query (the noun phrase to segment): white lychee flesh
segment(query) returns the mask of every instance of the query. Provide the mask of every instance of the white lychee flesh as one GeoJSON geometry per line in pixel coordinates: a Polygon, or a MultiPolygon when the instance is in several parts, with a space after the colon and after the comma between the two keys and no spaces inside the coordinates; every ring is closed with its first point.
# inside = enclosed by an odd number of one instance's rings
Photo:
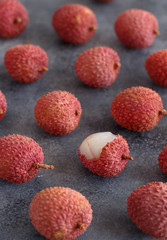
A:
{"type": "Polygon", "coordinates": [[[118,137],[110,132],[99,132],[101,133],[96,133],[89,136],[84,140],[80,146],[80,154],[85,156],[87,160],[95,158],[99,158],[103,147],[105,147],[107,143],[111,142],[118,137]]]}

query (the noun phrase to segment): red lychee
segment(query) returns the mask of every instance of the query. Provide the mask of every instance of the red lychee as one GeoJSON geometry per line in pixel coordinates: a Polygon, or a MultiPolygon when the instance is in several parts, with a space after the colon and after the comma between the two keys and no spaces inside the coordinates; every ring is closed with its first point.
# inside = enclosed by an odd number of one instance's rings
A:
{"type": "Polygon", "coordinates": [[[7,135],[9,136],[0,137],[0,178],[2,178],[11,182],[16,183],[24,183],[28,181],[32,178],[38,173],[40,168],[53,169],[54,167],[43,164],[42,165],[44,156],[42,150],[42,148],[32,139],[28,137],[19,135],[7,135]]]}
{"type": "Polygon", "coordinates": [[[166,175],[167,173],[167,144],[160,153],[158,159],[160,169],[162,169],[162,170],[166,175]]]}
{"type": "Polygon", "coordinates": [[[55,30],[59,37],[66,42],[74,44],[81,44],[89,40],[93,36],[95,32],[97,27],[97,23],[96,18],[94,14],[88,7],[78,4],[66,4],[57,10],[54,14],[52,19],[52,23],[55,30]]]}
{"type": "Polygon", "coordinates": [[[159,33],[158,27],[158,23],[156,17],[151,13],[147,11],[138,9],[129,9],[124,12],[117,17],[115,24],[115,31],[120,41],[127,46],[131,48],[141,49],[150,46],[153,42],[155,38],[159,33]]]}
{"type": "Polygon", "coordinates": [[[127,201],[127,209],[129,216],[139,229],[155,238],[162,239],[166,239],[167,237],[167,206],[166,208],[167,202],[167,183],[157,182],[153,182],[147,184],[140,187],[136,190],[134,190],[128,198],[127,201]]]}
{"type": "Polygon", "coordinates": [[[45,131],[55,135],[63,135],[67,134],[71,132],[78,126],[82,112],[82,111],[80,103],[76,97],[72,94],[66,91],[59,91],[61,90],[57,91],[50,92],[42,96],[37,102],[34,111],[35,118],[39,126],[45,130],[45,131]]]}
{"type": "Polygon", "coordinates": [[[128,161],[129,160],[133,160],[133,158],[129,156],[129,147],[127,142],[123,137],[119,135],[115,135],[110,132],[102,132],[100,133],[92,134],[83,141],[78,150],[79,158],[81,161],[85,166],[87,168],[94,173],[104,177],[112,177],[118,175],[125,167],[128,161]]]}
{"type": "Polygon", "coordinates": [[[120,70],[120,59],[116,51],[115,52],[112,48],[106,47],[96,47],[87,50],[82,53],[77,59],[75,65],[75,70],[77,75],[79,79],[90,87],[101,88],[110,86],[115,80],[120,70]]]}
{"type": "Polygon", "coordinates": [[[69,188],[59,187],[53,187],[43,190],[36,194],[31,203],[29,212],[32,223],[35,228],[39,232],[48,239],[53,240],[70,240],[75,239],[79,236],[84,233],[91,223],[92,219],[92,210],[88,200],[80,193],[76,191],[69,188]]]}
{"type": "Polygon", "coordinates": [[[132,87],[124,90],[117,95],[113,101],[111,105],[111,114],[117,123],[123,127],[133,131],[146,131],[151,129],[157,125],[161,118],[164,114],[167,114],[167,111],[163,109],[163,104],[161,98],[158,93],[149,88],[138,86],[140,87],[132,87]]]}
{"type": "Polygon", "coordinates": [[[14,37],[20,34],[24,31],[28,24],[29,19],[27,10],[26,9],[19,1],[13,0],[1,0],[0,3],[0,36],[5,38],[9,38],[14,37]]]}
{"type": "Polygon", "coordinates": [[[6,52],[4,59],[4,63],[7,70],[10,75],[17,81],[21,83],[31,83],[39,79],[44,73],[48,68],[48,58],[46,52],[38,46],[37,46],[30,44],[25,44],[23,45],[18,45],[11,48],[6,52]]]}
{"type": "Polygon", "coordinates": [[[7,104],[6,99],[3,93],[0,91],[0,120],[3,118],[6,112],[7,108],[7,104]]]}
{"type": "Polygon", "coordinates": [[[146,59],[145,66],[148,74],[153,81],[164,87],[167,87],[167,53],[167,49],[162,49],[164,50],[160,50],[152,54],[146,59]]]}

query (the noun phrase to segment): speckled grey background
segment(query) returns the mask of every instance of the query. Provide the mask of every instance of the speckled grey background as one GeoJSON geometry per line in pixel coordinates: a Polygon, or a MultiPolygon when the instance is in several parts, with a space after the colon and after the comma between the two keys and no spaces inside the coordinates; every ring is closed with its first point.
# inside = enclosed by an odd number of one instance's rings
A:
{"type": "Polygon", "coordinates": [[[0,38],[0,88],[6,96],[8,104],[7,114],[0,123],[0,136],[17,133],[31,137],[38,142],[43,149],[45,156],[45,163],[54,165],[55,169],[51,171],[41,170],[39,174],[29,182],[19,185],[0,180],[0,240],[45,240],[31,225],[28,212],[31,200],[35,194],[46,187],[55,186],[64,186],[73,188],[86,196],[92,205],[93,211],[93,221],[87,232],[77,239],[102,240],[149,240],[153,239],[139,230],[129,219],[126,209],[126,200],[131,191],[144,184],[154,181],[166,181],[166,177],[158,167],[157,158],[160,151],[167,143],[167,116],[162,118],[160,122],[153,130],[143,133],[135,133],[122,128],[116,124],[110,115],[110,105],[116,94],[128,87],[142,85],[156,90],[162,97],[165,109],[167,106],[167,89],[161,87],[152,82],[147,75],[144,66],[145,59],[151,53],[159,49],[167,48],[167,0],[116,0],[112,3],[104,4],[91,0],[46,0],[23,1],[29,12],[30,20],[27,30],[17,38],[6,40],[0,38]],[[101,131],[110,131],[116,134],[120,134],[127,139],[134,161],[129,162],[124,171],[115,178],[104,178],[94,175],[81,165],[77,155],[77,149],[79,145],[88,135],[101,131]],[[60,89],[70,91],[80,100],[83,110],[82,118],[79,125],[75,131],[65,136],[51,136],[38,127],[34,119],[33,110],[38,98],[47,92],[60,89]],[[122,65],[120,73],[115,83],[107,89],[96,89],[90,88],[80,82],[75,75],[74,64],[78,55],[86,49],[100,45],[112,47],[119,53],[122,65]],[[88,6],[95,12],[98,22],[98,29],[94,37],[84,45],[74,46],[62,42],[53,31],[51,24],[51,17],[57,8],[66,3],[82,3],[88,6]],[[128,8],[139,8],[148,10],[155,14],[159,21],[161,35],[157,38],[152,46],[144,50],[131,50],[122,45],[117,39],[113,29],[113,25],[117,15],[128,8]],[[3,64],[3,59],[5,52],[8,48],[26,42],[36,44],[45,49],[49,57],[49,71],[38,81],[29,85],[19,84],[8,75],[3,64]]]}

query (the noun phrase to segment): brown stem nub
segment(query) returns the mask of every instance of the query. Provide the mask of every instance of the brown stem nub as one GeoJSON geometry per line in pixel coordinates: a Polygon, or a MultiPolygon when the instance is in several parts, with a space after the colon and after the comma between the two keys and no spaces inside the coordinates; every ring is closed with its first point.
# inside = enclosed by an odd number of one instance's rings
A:
{"type": "Polygon", "coordinates": [[[21,23],[22,21],[23,20],[19,17],[18,17],[16,18],[15,18],[13,22],[15,23],[13,24],[21,23]]]}
{"type": "Polygon", "coordinates": [[[154,29],[153,33],[156,35],[160,35],[160,31],[158,29],[154,29]]]}
{"type": "Polygon", "coordinates": [[[48,71],[48,68],[46,67],[42,67],[42,71],[48,71]]]}
{"type": "Polygon", "coordinates": [[[54,169],[54,166],[53,165],[49,165],[37,163],[34,163],[31,167],[29,171],[32,170],[30,171],[41,168],[46,169],[54,169]]]}
{"type": "Polygon", "coordinates": [[[77,116],[81,114],[81,111],[80,110],[76,110],[75,113],[76,117],[77,116]]]}
{"type": "Polygon", "coordinates": [[[115,62],[117,63],[114,63],[114,70],[116,70],[121,67],[121,64],[119,62],[115,62]]]}
{"type": "Polygon", "coordinates": [[[94,25],[92,26],[90,26],[88,30],[91,31],[96,30],[96,26],[94,25]]]}
{"type": "Polygon", "coordinates": [[[86,229],[84,224],[78,223],[76,227],[76,228],[80,228],[78,229],[85,231],[86,229]]]}
{"type": "Polygon", "coordinates": [[[3,109],[0,109],[0,114],[3,114],[3,109]]]}
{"type": "Polygon", "coordinates": [[[57,240],[59,240],[64,239],[66,231],[65,229],[61,229],[52,235],[52,239],[57,240]]]}
{"type": "Polygon", "coordinates": [[[123,160],[133,160],[133,157],[123,154],[122,157],[123,160]]]}
{"type": "Polygon", "coordinates": [[[164,109],[160,111],[158,112],[163,115],[167,114],[167,110],[164,109]]]}

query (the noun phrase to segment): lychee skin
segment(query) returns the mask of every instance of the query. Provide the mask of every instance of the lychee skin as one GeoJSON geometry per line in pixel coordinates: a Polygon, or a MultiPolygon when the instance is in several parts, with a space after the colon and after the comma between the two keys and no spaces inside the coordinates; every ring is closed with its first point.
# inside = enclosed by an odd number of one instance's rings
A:
{"type": "Polygon", "coordinates": [[[88,228],[91,223],[92,219],[92,211],[91,206],[86,198],[80,193],[76,191],[69,188],[59,187],[54,187],[43,190],[36,194],[31,203],[29,212],[32,223],[35,228],[39,232],[48,239],[53,240],[70,240],[75,239],[79,236],[84,233],[84,231],[88,228]]]}
{"type": "Polygon", "coordinates": [[[44,73],[47,69],[48,65],[48,57],[45,51],[38,46],[37,46],[30,44],[25,44],[23,45],[18,45],[13,47],[8,50],[7,51],[4,58],[4,63],[7,70],[10,75],[17,81],[21,83],[31,83],[39,79],[44,73]]]}
{"type": "Polygon", "coordinates": [[[153,182],[146,185],[144,185],[133,191],[127,200],[127,209],[129,216],[139,229],[143,231],[145,233],[155,238],[162,239],[167,238],[167,218],[166,220],[167,212],[167,207],[166,209],[167,201],[167,183],[157,182],[153,182]]]}
{"type": "Polygon", "coordinates": [[[28,181],[34,177],[39,171],[39,169],[37,169],[31,170],[32,165],[35,163],[43,163],[44,156],[42,150],[42,148],[32,139],[28,137],[19,135],[7,135],[9,136],[0,137],[0,178],[2,178],[11,182],[16,183],[24,183],[28,181]]]}
{"type": "Polygon", "coordinates": [[[54,28],[54,29],[58,35],[63,41],[74,44],[81,44],[86,42],[90,39],[91,39],[94,34],[96,30],[97,26],[96,16],[94,14],[88,7],[78,4],[66,4],[57,10],[54,14],[52,20],[52,24],[54,28]]]}
{"type": "Polygon", "coordinates": [[[64,91],[58,90],[60,91],[56,91],[50,92],[42,96],[37,102],[34,111],[35,118],[39,126],[45,130],[45,131],[55,135],[63,135],[67,134],[71,132],[78,126],[82,112],[81,106],[80,103],[76,97],[72,94],[66,91],[64,91]]]}
{"type": "Polygon", "coordinates": [[[140,132],[141,131],[147,131],[151,129],[158,124],[163,114],[162,112],[163,110],[163,104],[161,98],[158,93],[157,93],[151,89],[144,87],[139,87],[141,86],[137,87],[132,87],[124,90],[117,95],[113,101],[111,105],[111,114],[112,116],[118,124],[127,129],[140,132]]]}
{"type": "Polygon", "coordinates": [[[0,91],[0,120],[3,118],[6,112],[7,108],[7,104],[6,99],[3,93],[0,91]]]}
{"type": "Polygon", "coordinates": [[[115,22],[115,31],[117,35],[117,36],[122,43],[131,48],[141,49],[150,46],[153,42],[155,38],[159,33],[158,28],[158,23],[156,17],[151,13],[147,11],[138,9],[129,9],[119,15],[115,22]]]}
{"type": "Polygon", "coordinates": [[[160,169],[164,172],[163,173],[167,174],[167,144],[160,153],[158,159],[160,169]]]}
{"type": "Polygon", "coordinates": [[[164,50],[160,50],[152,54],[146,59],[145,66],[146,69],[148,74],[153,81],[160,85],[164,87],[167,87],[167,68],[166,70],[167,62],[167,49],[162,49],[164,50]]]}
{"type": "Polygon", "coordinates": [[[122,172],[122,171],[125,167],[128,161],[129,160],[124,159],[123,157],[124,155],[129,156],[129,147],[127,142],[122,136],[118,135],[117,136],[118,138],[113,140],[112,142],[108,142],[106,146],[102,148],[102,151],[99,158],[87,159],[83,153],[81,156],[80,149],[79,147],[78,152],[79,158],[84,166],[94,173],[100,176],[107,177],[113,177],[117,175],[122,172]]]}
{"type": "Polygon", "coordinates": [[[16,36],[22,33],[28,25],[29,19],[28,13],[25,7],[19,1],[13,0],[3,0],[1,1],[0,2],[0,36],[6,38],[11,38],[16,36]]]}
{"type": "Polygon", "coordinates": [[[118,75],[120,70],[120,59],[116,51],[115,52],[112,48],[106,47],[96,47],[87,50],[82,53],[77,59],[75,64],[75,68],[76,74],[81,81],[91,87],[100,88],[108,87],[109,86],[114,82],[118,75]]]}

